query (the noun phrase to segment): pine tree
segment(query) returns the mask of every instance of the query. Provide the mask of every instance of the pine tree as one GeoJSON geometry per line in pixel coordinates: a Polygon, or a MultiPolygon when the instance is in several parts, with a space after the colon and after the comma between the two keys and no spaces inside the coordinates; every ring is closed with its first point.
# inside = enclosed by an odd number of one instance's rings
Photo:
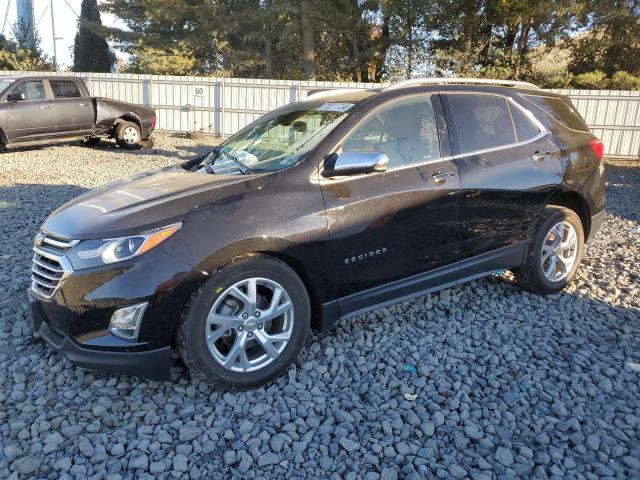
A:
{"type": "Polygon", "coordinates": [[[104,37],[97,33],[102,25],[98,8],[97,0],[83,0],[81,6],[81,14],[79,22],[79,30],[75,37],[74,52],[74,66],[72,70],[82,72],[110,72],[115,59],[115,55],[110,49],[104,37]]]}

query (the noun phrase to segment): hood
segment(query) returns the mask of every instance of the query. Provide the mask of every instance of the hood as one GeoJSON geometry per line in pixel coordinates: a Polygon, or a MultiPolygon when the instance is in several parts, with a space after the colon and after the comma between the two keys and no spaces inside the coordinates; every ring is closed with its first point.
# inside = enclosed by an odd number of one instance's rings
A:
{"type": "Polygon", "coordinates": [[[149,229],[166,225],[181,220],[194,208],[232,196],[241,201],[242,195],[265,184],[269,174],[247,176],[241,175],[221,175],[194,173],[183,169],[179,166],[174,166],[152,173],[146,173],[114,182],[87,192],[61,206],[50,215],[42,226],[43,230],[56,237],[71,239],[90,239],[115,237],[133,234],[149,229]]]}

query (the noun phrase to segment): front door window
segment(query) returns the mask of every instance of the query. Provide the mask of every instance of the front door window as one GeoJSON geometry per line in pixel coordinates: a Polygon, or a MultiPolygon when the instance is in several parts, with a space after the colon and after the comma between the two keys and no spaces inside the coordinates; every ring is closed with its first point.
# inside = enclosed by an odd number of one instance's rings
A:
{"type": "Polygon", "coordinates": [[[13,93],[23,93],[26,97],[26,101],[33,101],[44,100],[46,99],[46,95],[43,82],[39,80],[31,80],[20,83],[14,90],[13,93]]]}
{"type": "Polygon", "coordinates": [[[363,120],[348,136],[342,146],[343,152],[377,152],[386,153],[389,158],[389,169],[414,164],[423,163],[440,157],[439,142],[434,110],[429,95],[420,97],[401,100],[381,109],[363,120]]]}

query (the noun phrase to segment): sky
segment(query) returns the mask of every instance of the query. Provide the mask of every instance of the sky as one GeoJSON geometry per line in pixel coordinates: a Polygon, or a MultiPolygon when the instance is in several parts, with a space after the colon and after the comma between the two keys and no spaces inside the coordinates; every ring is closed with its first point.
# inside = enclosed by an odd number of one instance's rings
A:
{"type": "MultiPolygon", "coordinates": [[[[41,47],[46,55],[53,58],[52,18],[49,5],[53,4],[55,26],[58,64],[63,69],[72,65],[72,53],[75,36],[77,32],[77,22],[82,0],[33,0],[36,27],[41,40],[41,47]]],[[[11,27],[16,21],[17,0],[0,0],[0,20],[4,25],[4,35],[11,36],[11,27]],[[7,11],[6,20],[6,25],[4,22],[7,11]]],[[[124,28],[124,22],[111,15],[101,13],[101,18],[104,25],[124,28]]],[[[118,56],[124,56],[121,52],[116,52],[118,56]]]]}

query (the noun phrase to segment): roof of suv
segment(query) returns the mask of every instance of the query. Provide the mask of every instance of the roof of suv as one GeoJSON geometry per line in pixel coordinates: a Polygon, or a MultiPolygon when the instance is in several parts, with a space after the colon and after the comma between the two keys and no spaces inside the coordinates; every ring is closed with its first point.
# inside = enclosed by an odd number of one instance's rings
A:
{"type": "Polygon", "coordinates": [[[532,83],[518,81],[470,78],[455,78],[435,77],[433,78],[426,78],[406,80],[385,87],[368,89],[348,89],[344,88],[311,90],[304,101],[312,101],[323,100],[329,102],[361,102],[381,93],[392,91],[401,91],[407,89],[419,87],[430,87],[434,89],[441,89],[443,85],[451,86],[455,90],[468,88],[472,90],[483,89],[489,89],[495,91],[517,91],[521,93],[543,93],[549,96],[559,96],[553,93],[544,91],[532,83]]]}

